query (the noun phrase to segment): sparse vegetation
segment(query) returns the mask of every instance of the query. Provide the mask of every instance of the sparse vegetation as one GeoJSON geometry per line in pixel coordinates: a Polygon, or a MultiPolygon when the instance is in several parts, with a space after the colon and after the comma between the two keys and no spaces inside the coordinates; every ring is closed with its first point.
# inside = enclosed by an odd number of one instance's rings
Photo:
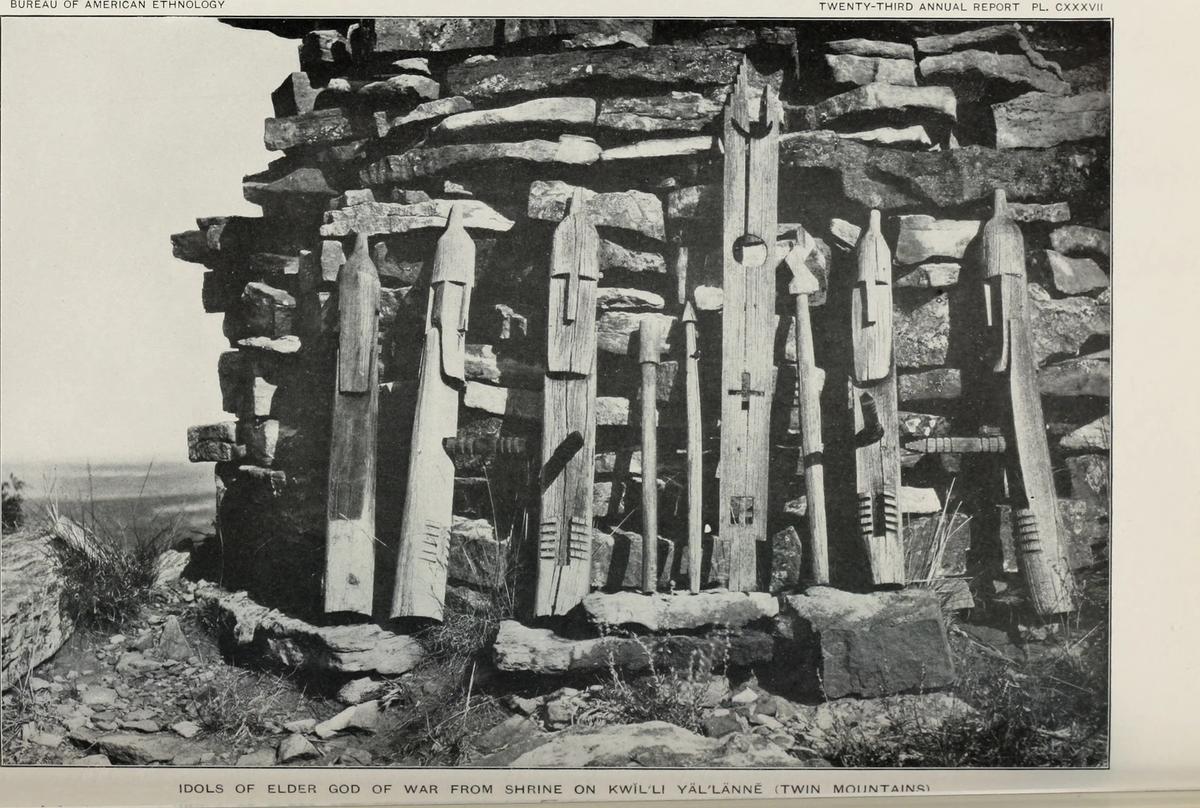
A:
{"type": "Polygon", "coordinates": [[[195,690],[190,696],[190,712],[194,712],[196,722],[207,732],[218,733],[236,743],[268,736],[280,730],[274,720],[285,712],[294,688],[287,678],[269,673],[226,667],[219,676],[195,690]]]}
{"type": "Polygon", "coordinates": [[[21,528],[25,522],[23,490],[26,484],[14,474],[10,474],[9,479],[0,483],[0,527],[7,532],[15,531],[21,528]]]}

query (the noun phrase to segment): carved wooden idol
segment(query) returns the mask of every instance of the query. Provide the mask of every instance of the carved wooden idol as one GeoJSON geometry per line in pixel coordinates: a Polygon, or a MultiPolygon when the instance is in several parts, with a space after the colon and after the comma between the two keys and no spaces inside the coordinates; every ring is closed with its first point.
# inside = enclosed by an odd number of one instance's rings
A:
{"type": "Polygon", "coordinates": [[[691,592],[698,593],[702,585],[702,548],[703,518],[702,499],[703,475],[702,420],[699,375],[699,357],[696,313],[692,301],[687,301],[681,319],[684,331],[687,434],[686,438],[687,468],[686,476],[688,505],[687,527],[689,586],[691,592]]]}

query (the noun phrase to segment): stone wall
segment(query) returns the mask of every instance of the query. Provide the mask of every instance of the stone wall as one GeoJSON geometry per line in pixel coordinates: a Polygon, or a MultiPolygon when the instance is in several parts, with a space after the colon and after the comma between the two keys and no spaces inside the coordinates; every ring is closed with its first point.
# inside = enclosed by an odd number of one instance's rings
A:
{"type": "MultiPolygon", "coordinates": [[[[478,253],[459,434],[538,437],[550,237],[575,186],[585,188],[602,238],[594,584],[604,589],[634,583],[639,565],[638,365],[629,338],[645,318],[659,318],[671,329],[659,379],[662,584],[683,586],[683,441],[682,338],[678,322],[685,297],[699,309],[707,474],[716,464],[721,308],[721,153],[716,138],[726,94],[745,55],[784,101],[778,239],[810,248],[807,261],[822,283],[813,314],[818,362],[827,373],[823,403],[834,584],[852,588],[863,583],[853,524],[853,459],[845,397],[853,246],[871,208],[881,209],[894,257],[896,346],[904,438],[995,433],[1004,412],[980,359],[981,277],[972,254],[995,187],[1004,187],[1025,236],[1040,385],[1073,564],[1081,569],[1103,560],[1108,537],[1109,255],[1109,27],[1090,22],[979,26],[930,22],[701,21],[382,18],[357,22],[256,21],[281,36],[299,37],[299,67],[271,95],[276,116],[265,122],[265,146],[282,155],[244,182],[244,197],[262,207],[262,217],[211,217],[172,237],[176,257],[204,266],[203,310],[222,313],[230,347],[216,367],[229,422],[192,428],[187,438],[192,461],[216,463],[219,539],[207,549],[225,583],[302,617],[319,610],[338,271],[357,231],[366,233],[383,285],[377,527],[377,598],[386,609],[401,511],[432,250],[451,204],[461,204],[478,253]]],[[[1002,480],[994,457],[905,453],[902,500],[914,576],[946,502],[964,524],[945,553],[940,574],[991,582],[1013,571],[1002,480]]],[[[458,467],[450,582],[481,589],[495,580],[498,558],[519,554],[536,506],[525,462],[465,460],[458,467]]],[[[798,473],[792,324],[784,283],[778,300],[770,523],[775,539],[762,549],[762,587],[778,590],[798,583],[805,542],[803,480],[798,473]]],[[[719,583],[722,547],[708,539],[705,574],[719,583]]]]}

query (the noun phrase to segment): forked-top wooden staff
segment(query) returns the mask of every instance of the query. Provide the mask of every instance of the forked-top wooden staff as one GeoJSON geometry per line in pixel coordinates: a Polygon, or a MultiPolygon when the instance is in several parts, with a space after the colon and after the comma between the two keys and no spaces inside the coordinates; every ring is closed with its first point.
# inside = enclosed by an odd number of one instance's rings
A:
{"type": "Polygon", "coordinates": [[[820,585],[829,583],[829,571],[820,398],[825,374],[816,366],[809,302],[810,296],[820,290],[818,280],[806,266],[805,259],[811,250],[811,243],[807,250],[798,246],[784,259],[794,274],[788,292],[794,297],[795,315],[795,344],[797,364],[797,380],[801,428],[801,446],[806,495],[806,516],[812,548],[811,582],[820,585]]]}
{"type": "Polygon", "coordinates": [[[770,412],[773,377],[773,325],[775,289],[779,132],[782,109],[770,84],[764,87],[756,110],[752,111],[749,78],[754,67],[744,59],[724,114],[723,267],[722,399],[719,474],[719,531],[729,550],[729,590],[750,591],[757,587],[757,546],[766,540],[770,412]]]}
{"type": "Polygon", "coordinates": [[[354,249],[340,271],[338,281],[339,332],[328,477],[324,609],[326,613],[348,612],[371,615],[373,606],[375,522],[376,444],[378,409],[378,348],[377,344],[380,291],[379,273],[369,257],[366,235],[357,234],[354,249]]]}
{"type": "Polygon", "coordinates": [[[905,568],[898,495],[900,487],[898,396],[893,345],[893,322],[891,276],[891,253],[881,231],[880,211],[871,210],[868,227],[863,230],[857,248],[857,277],[852,299],[853,370],[849,385],[850,403],[854,416],[857,489],[860,534],[869,560],[871,578],[874,585],[904,585],[905,568]]]}
{"type": "Polygon", "coordinates": [[[986,322],[996,356],[993,371],[1007,376],[1010,402],[1010,433],[1007,437],[1008,480],[1013,510],[1013,529],[1019,564],[1033,605],[1039,615],[1054,615],[1074,609],[1074,582],[1062,539],[1063,530],[1055,492],[1031,338],[1023,235],[1008,211],[1005,191],[996,190],[993,216],[981,232],[981,252],[985,277],[983,289],[987,313],[986,322]]]}
{"type": "Polygon", "coordinates": [[[687,468],[686,476],[688,509],[687,525],[689,588],[692,593],[698,593],[702,585],[702,543],[703,521],[702,499],[703,473],[702,422],[699,375],[699,356],[697,332],[697,317],[693,303],[689,299],[685,305],[681,319],[684,334],[687,434],[686,440],[687,468]]]}
{"type": "Polygon", "coordinates": [[[538,572],[534,611],[537,616],[565,614],[582,600],[589,591],[591,577],[597,340],[595,323],[596,291],[599,275],[599,236],[588,216],[583,192],[576,190],[567,215],[554,231],[550,263],[547,347],[547,375],[544,383],[541,485],[542,489],[538,552],[538,572]]]}
{"type": "Polygon", "coordinates": [[[642,590],[648,594],[657,590],[658,521],[657,424],[657,378],[662,339],[660,324],[656,319],[648,318],[641,321],[639,331],[639,361],[641,368],[641,461],[643,530],[642,567],[642,590]]]}
{"type": "Polygon", "coordinates": [[[443,616],[453,499],[454,465],[442,442],[457,435],[459,396],[465,382],[465,344],[472,288],[475,276],[475,245],[463,227],[461,206],[452,207],[445,230],[438,241],[434,256],[427,308],[425,339],[422,355],[391,613],[392,617],[424,617],[441,620],[443,616]]]}

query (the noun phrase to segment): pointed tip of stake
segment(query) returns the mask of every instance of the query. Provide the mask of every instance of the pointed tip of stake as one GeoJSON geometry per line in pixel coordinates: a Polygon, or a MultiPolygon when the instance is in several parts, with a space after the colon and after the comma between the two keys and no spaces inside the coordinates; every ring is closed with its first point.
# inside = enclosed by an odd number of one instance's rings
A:
{"type": "Polygon", "coordinates": [[[354,246],[351,253],[351,256],[357,256],[361,253],[364,257],[367,253],[368,249],[368,242],[367,237],[364,233],[356,232],[354,246]]]}
{"type": "Polygon", "coordinates": [[[451,206],[447,219],[446,230],[455,229],[461,229],[464,227],[463,222],[463,216],[462,205],[455,204],[451,206]]]}
{"type": "Polygon", "coordinates": [[[697,322],[697,317],[694,305],[690,299],[685,304],[680,321],[684,323],[693,323],[697,322]]]}
{"type": "Polygon", "coordinates": [[[881,212],[877,209],[871,209],[869,216],[869,222],[868,227],[873,232],[878,232],[881,227],[881,212]]]}
{"type": "Polygon", "coordinates": [[[568,215],[578,215],[585,212],[586,204],[586,198],[584,189],[580,187],[575,187],[570,200],[568,211],[568,215]]]}

